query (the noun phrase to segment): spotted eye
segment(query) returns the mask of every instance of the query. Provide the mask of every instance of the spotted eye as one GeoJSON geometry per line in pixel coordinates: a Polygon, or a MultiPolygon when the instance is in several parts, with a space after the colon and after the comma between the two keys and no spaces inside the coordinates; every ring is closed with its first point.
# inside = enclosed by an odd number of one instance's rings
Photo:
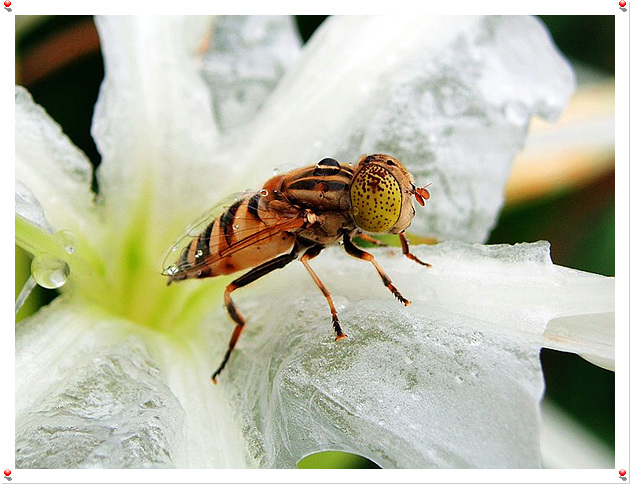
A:
{"type": "Polygon", "coordinates": [[[324,158],[318,162],[313,172],[313,176],[328,176],[337,174],[340,170],[340,166],[339,162],[331,158],[324,158]]]}
{"type": "Polygon", "coordinates": [[[402,205],[402,191],[396,178],[385,168],[376,164],[371,164],[363,167],[355,176],[350,187],[350,191],[353,217],[360,228],[369,232],[386,232],[392,228],[399,219],[402,205]]]}

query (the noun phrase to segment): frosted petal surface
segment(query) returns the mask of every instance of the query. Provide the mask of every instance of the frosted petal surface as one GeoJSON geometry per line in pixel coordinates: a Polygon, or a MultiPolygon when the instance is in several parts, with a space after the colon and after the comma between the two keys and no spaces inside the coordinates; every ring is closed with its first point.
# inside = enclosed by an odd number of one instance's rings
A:
{"type": "Polygon", "coordinates": [[[259,16],[237,15],[239,16],[219,16],[214,22],[210,49],[203,57],[202,75],[212,93],[215,118],[223,132],[242,127],[250,121],[287,69],[298,58],[301,42],[292,17],[271,15],[259,16]]]}
{"type": "Polygon", "coordinates": [[[238,468],[254,467],[254,458],[248,453],[225,395],[211,384],[210,375],[213,363],[209,357],[224,350],[223,344],[206,331],[188,347],[162,335],[140,330],[136,324],[115,319],[93,307],[70,304],[67,297],[63,296],[16,326],[16,463],[23,468],[238,468]]]}
{"type": "Polygon", "coordinates": [[[332,292],[347,339],[335,343],[327,305],[302,267],[297,262],[234,295],[249,324],[218,386],[211,385],[210,376],[223,355],[232,327],[222,307],[215,307],[200,332],[183,345],[87,307],[69,306],[62,297],[16,327],[16,460],[23,467],[294,467],[301,458],[313,452],[334,449],[359,453],[386,467],[538,467],[539,402],[544,388],[538,355],[548,320],[613,312],[611,279],[558,268],[550,262],[547,243],[487,247],[445,242],[437,246],[412,248],[415,254],[434,265],[427,270],[389,250],[371,250],[412,305],[404,308],[389,294],[370,265],[349,258],[339,250],[327,250],[311,264],[332,292]]]}
{"type": "MultiPolygon", "coordinates": [[[[595,289],[608,294],[610,279],[581,273],[574,276],[551,264],[547,243],[489,247],[446,243],[431,247],[416,247],[415,254],[434,265],[431,269],[421,268],[399,255],[389,256],[386,250],[372,250],[401,292],[413,302],[407,309],[399,305],[383,285],[372,267],[332,250],[311,263],[331,291],[347,338],[336,343],[330,323],[330,315],[322,296],[298,263],[233,296],[249,323],[222,382],[238,415],[243,416],[247,437],[256,444],[268,467],[291,467],[304,456],[317,451],[335,449],[362,454],[384,467],[469,467],[494,468],[539,466],[539,403],[544,389],[539,354],[547,321],[570,310],[587,313],[600,310],[587,301],[595,289]],[[585,304],[576,304],[575,297],[581,297],[585,304]],[[279,301],[277,294],[288,296],[279,301]]],[[[221,336],[227,341],[229,325],[221,336]]],[[[606,307],[615,307],[610,297],[606,307]]]]}
{"type": "Polygon", "coordinates": [[[125,324],[96,320],[64,307],[65,303],[58,298],[53,304],[16,328],[16,466],[24,468],[119,468],[174,467],[181,461],[184,413],[179,403],[164,381],[143,340],[136,335],[126,336],[125,324]],[[53,336],[56,331],[64,333],[64,337],[53,336]],[[57,345],[49,345],[53,338],[57,345]]]}
{"type": "Polygon", "coordinates": [[[96,220],[93,213],[93,194],[91,190],[92,174],[91,164],[84,154],[74,146],[61,130],[59,126],[39,105],[35,104],[29,92],[24,88],[16,86],[15,91],[16,155],[16,207],[24,218],[40,226],[46,221],[56,230],[62,228],[74,231],[87,233],[96,229],[96,220]]]}
{"type": "Polygon", "coordinates": [[[411,230],[425,235],[476,242],[484,241],[503,202],[503,189],[513,157],[522,146],[531,115],[554,117],[562,110],[574,87],[574,75],[569,65],[558,53],[541,23],[530,17],[344,17],[330,17],[307,45],[300,59],[288,72],[259,116],[261,128],[249,143],[246,156],[261,171],[250,172],[249,176],[268,177],[269,162],[308,164],[327,156],[351,163],[362,153],[385,152],[394,154],[409,167],[419,186],[431,182],[431,202],[414,221],[411,230]]]}

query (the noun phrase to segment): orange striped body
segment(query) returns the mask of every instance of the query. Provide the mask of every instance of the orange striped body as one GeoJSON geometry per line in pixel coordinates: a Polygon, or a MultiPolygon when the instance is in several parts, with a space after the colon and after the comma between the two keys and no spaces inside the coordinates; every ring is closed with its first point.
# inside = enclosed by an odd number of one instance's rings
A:
{"type": "Polygon", "coordinates": [[[163,273],[170,277],[169,282],[192,278],[202,278],[228,274],[259,265],[291,250],[298,241],[303,248],[318,244],[326,246],[340,241],[345,232],[354,236],[363,228],[369,231],[385,232],[396,222],[391,233],[399,233],[408,227],[414,212],[412,199],[403,200],[403,194],[413,194],[411,177],[400,163],[385,155],[372,155],[362,159],[356,167],[327,158],[312,166],[296,169],[268,180],[259,192],[243,192],[217,215],[208,217],[195,227],[198,231],[189,231],[174,247],[164,263],[163,273]],[[397,190],[397,198],[391,202],[385,198],[376,205],[372,203],[392,190],[397,190]],[[399,179],[409,186],[403,193],[399,179]],[[399,169],[400,173],[389,174],[392,169],[399,169]]]}
{"type": "Polygon", "coordinates": [[[332,167],[328,167],[320,161],[319,165],[297,169],[270,179],[259,192],[242,194],[218,216],[207,220],[205,228],[199,233],[186,236],[172,249],[180,255],[175,264],[165,264],[165,273],[170,276],[170,281],[177,281],[192,277],[201,278],[228,274],[259,265],[281,254],[289,252],[294,245],[299,232],[301,238],[326,245],[340,239],[343,229],[355,229],[349,213],[349,188],[353,175],[352,167],[334,162],[332,167]],[[305,217],[306,210],[319,215],[326,213],[317,224],[309,224],[305,217]]]}

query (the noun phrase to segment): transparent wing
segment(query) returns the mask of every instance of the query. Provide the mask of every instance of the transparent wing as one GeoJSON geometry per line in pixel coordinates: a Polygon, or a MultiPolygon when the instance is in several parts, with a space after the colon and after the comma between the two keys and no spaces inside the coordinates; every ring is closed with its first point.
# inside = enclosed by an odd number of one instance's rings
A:
{"type": "Polygon", "coordinates": [[[283,231],[298,228],[303,225],[303,218],[299,210],[279,200],[270,200],[265,190],[261,191],[246,191],[231,195],[219,202],[189,226],[184,233],[165,255],[162,265],[162,274],[173,277],[192,271],[196,272],[228,255],[233,255],[254,244],[260,244],[265,240],[283,231]],[[217,236],[218,231],[212,231],[214,224],[219,224],[220,229],[224,231],[225,236],[217,236]],[[252,209],[244,209],[240,206],[251,203],[252,209]],[[188,257],[192,247],[195,251],[194,258],[188,257]],[[235,242],[226,242],[228,238],[235,242]]]}

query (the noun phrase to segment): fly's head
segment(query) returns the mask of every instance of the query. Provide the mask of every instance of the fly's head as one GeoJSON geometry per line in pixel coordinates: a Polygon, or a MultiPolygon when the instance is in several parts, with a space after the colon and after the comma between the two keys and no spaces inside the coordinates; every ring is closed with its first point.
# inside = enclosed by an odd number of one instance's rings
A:
{"type": "Polygon", "coordinates": [[[358,162],[350,188],[350,193],[352,214],[357,225],[361,229],[368,232],[397,234],[405,230],[410,225],[415,212],[413,201],[414,197],[422,206],[430,196],[426,187],[420,188],[415,187],[412,176],[400,161],[390,155],[382,154],[374,154],[362,157],[358,162]]]}

